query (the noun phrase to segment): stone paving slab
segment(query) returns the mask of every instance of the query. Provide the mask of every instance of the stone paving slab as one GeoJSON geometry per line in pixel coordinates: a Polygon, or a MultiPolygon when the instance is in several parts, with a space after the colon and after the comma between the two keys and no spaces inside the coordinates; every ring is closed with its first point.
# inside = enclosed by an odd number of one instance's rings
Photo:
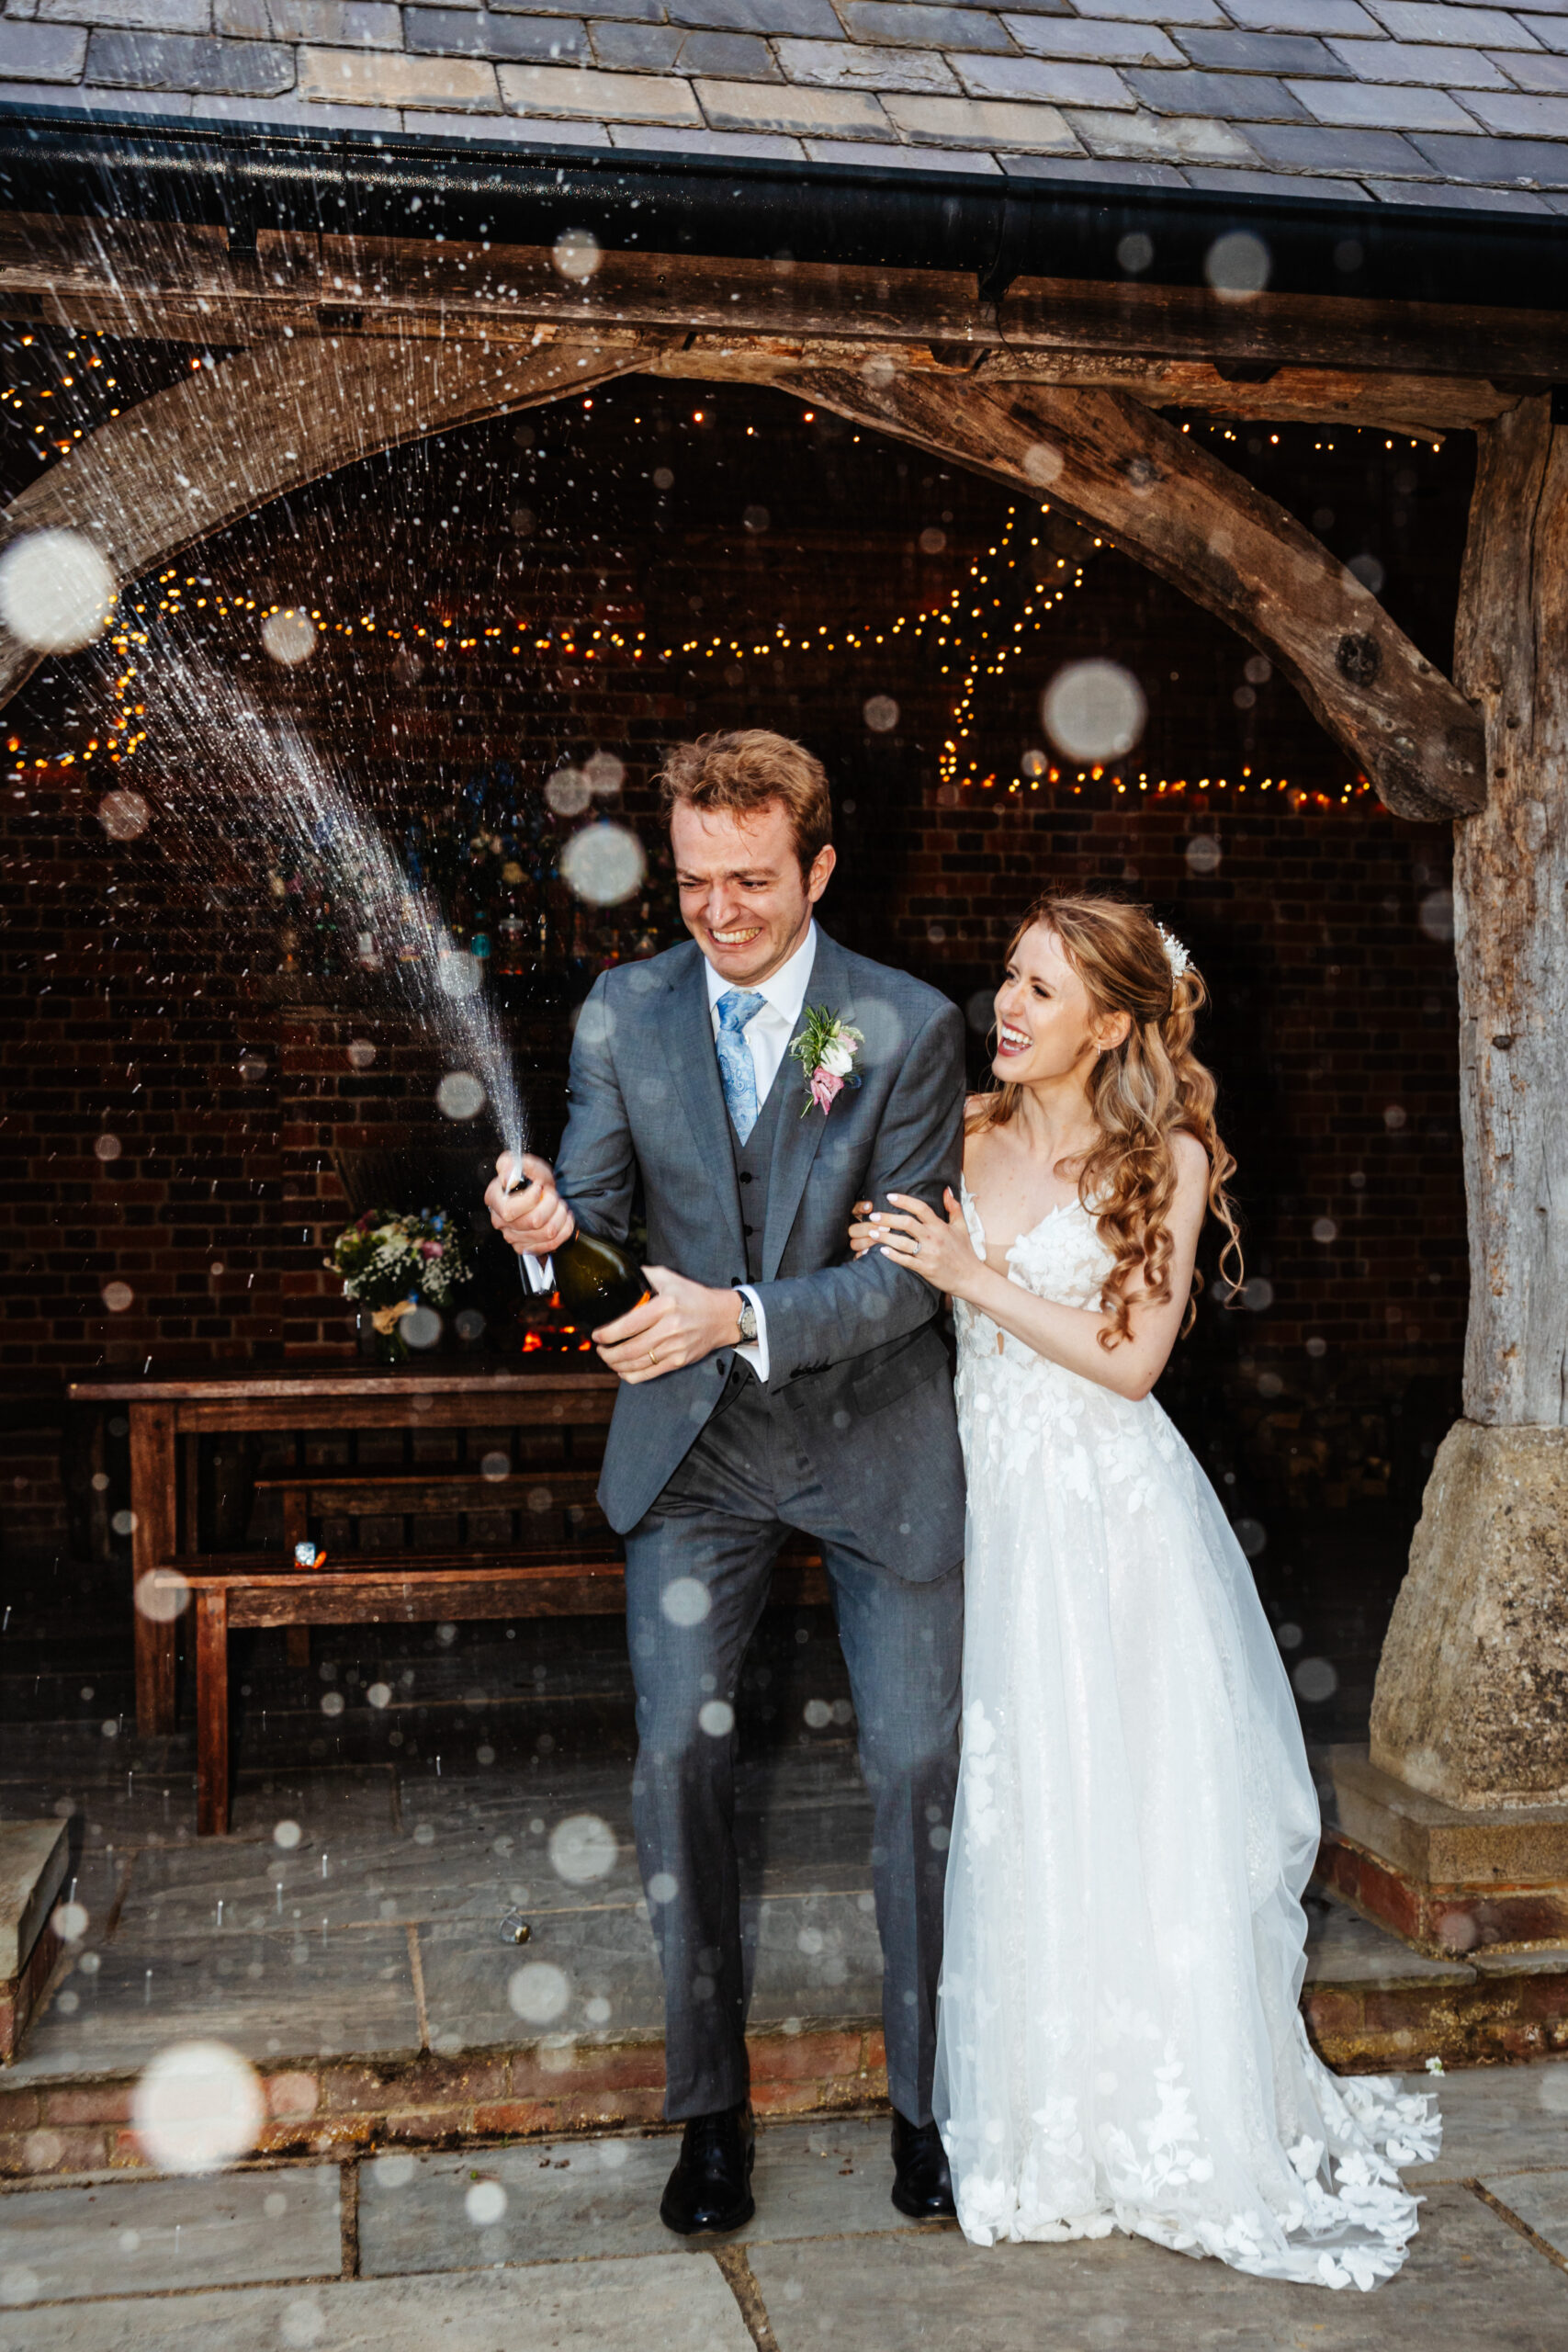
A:
{"type": "Polygon", "coordinates": [[[1483,2181],[1484,2187],[1568,2262],[1568,2170],[1516,2175],[1501,2173],[1483,2181]]]}
{"type": "Polygon", "coordinates": [[[1495,2173],[1528,2172],[1568,2165],[1568,2061],[1545,2061],[1525,2065],[1462,2070],[1436,2080],[1421,2076],[1405,2077],[1406,2088],[1437,2090],[1443,2121],[1443,2143],[1437,2163],[1410,2176],[1413,2186],[1430,2181],[1485,2178],[1495,2173]]]}
{"type": "Polygon", "coordinates": [[[18,2190],[0,2198],[0,2297],[15,2301],[20,2273],[31,2274],[34,2300],[41,2302],[338,2275],[342,2267],[339,2166],[325,2165],[228,2174],[216,2178],[130,2177],[82,2186],[18,2190]]]}
{"type": "Polygon", "coordinates": [[[223,1949],[205,1936],[142,1941],[121,1933],[99,1954],[96,1973],[75,1971],[55,1995],[6,2081],[139,2067],[171,2041],[196,2036],[220,2039],[252,2058],[395,2052],[418,2048],[421,2039],[406,1932],[400,1926],[381,1930],[322,1932],[315,1924],[306,1933],[237,1937],[223,1949]]]}
{"type": "MultiPolygon", "coordinates": [[[[496,2263],[518,2264],[667,2253],[675,2243],[658,2217],[659,2201],[679,2148],[675,2134],[523,2144],[503,2149],[418,2156],[394,2154],[367,2162],[361,2169],[359,2228],[362,2269],[367,2277],[458,2269],[496,2263]],[[504,2211],[495,2215],[496,2188],[504,2196],[504,2211]]],[[[892,2206],[889,2126],[885,2119],[848,2119],[831,2123],[771,2126],[760,2134],[754,2186],[759,2211],[734,2242],[754,2245],[810,2237],[914,2229],[892,2206]]]]}
{"type": "MultiPolygon", "coordinates": [[[[513,2009],[510,1987],[519,1969],[542,1965],[559,1970],[566,1979],[564,2006],[535,2019],[550,2030],[635,2030],[663,2026],[662,1991],[656,1953],[640,1900],[604,1894],[590,1884],[580,1907],[527,1908],[533,1939],[524,1950],[501,1945],[495,1930],[496,1905],[469,1919],[437,1919],[419,1930],[431,2047],[447,2052],[512,2041],[528,2030],[520,2020],[535,2012],[513,2009]]],[[[750,2018],[753,2024],[776,2023],[794,2017],[863,2018],[880,2015],[883,1962],[868,1889],[832,1894],[806,1892],[742,1905],[743,1918],[756,1939],[750,2018]]]]}
{"type": "Polygon", "coordinates": [[[1471,2191],[1454,2186],[1434,2191],[1422,2210],[1422,2232],[1404,2270],[1370,2295],[1250,2278],[1213,2260],[1195,2260],[1117,2233],[1093,2243],[971,2248],[953,2233],[757,2246],[750,2257],[780,2352],[820,2352],[825,2342],[886,2352],[1083,2352],[1104,2346],[1132,2352],[1196,2352],[1200,2346],[1242,2352],[1432,2352],[1435,2346],[1467,2347],[1465,2352],[1560,2352],[1568,2336],[1568,2278],[1471,2191]]]}
{"type": "Polygon", "coordinates": [[[310,2352],[753,2352],[753,2344],[734,2298],[713,2259],[668,2255],[631,2262],[588,2262],[442,2278],[347,2280],[312,2288],[254,2288],[180,2296],[151,2305],[140,2297],[102,2303],[0,2310],[0,2352],[280,2352],[280,2347],[310,2347],[310,2352]]]}

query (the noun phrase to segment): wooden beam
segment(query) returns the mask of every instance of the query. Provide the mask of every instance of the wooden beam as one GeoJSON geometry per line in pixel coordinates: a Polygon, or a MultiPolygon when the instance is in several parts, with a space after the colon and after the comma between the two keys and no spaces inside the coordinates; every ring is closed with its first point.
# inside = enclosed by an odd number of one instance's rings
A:
{"type": "Polygon", "coordinates": [[[1454,429],[1489,421],[1529,388],[1568,379],[1568,321],[1551,314],[1266,294],[1240,304],[1200,288],[1021,279],[998,307],[969,275],[610,251],[588,281],[564,279],[547,248],[262,231],[254,257],[231,252],[221,229],[0,215],[0,313],[115,334],[232,345],[316,332],[528,343],[540,329],[570,338],[699,339],[716,376],[753,356],[817,366],[886,351],[909,367],[942,368],[964,352],[987,372],[1125,388],[1156,406],[1179,402],[1229,416],[1371,424],[1409,431],[1454,429]]]}
{"type": "Polygon", "coordinates": [[[1458,838],[1454,875],[1461,1015],[1461,1104],[1471,1230],[1472,1291],[1465,1368],[1465,1415],[1482,1424],[1568,1425],[1568,723],[1562,650],[1568,639],[1568,432],[1552,426],[1548,401],[1533,400],[1482,437],[1456,630],[1457,677],[1485,717],[1489,780],[1487,808],[1458,838]]]}
{"type": "Polygon", "coordinates": [[[1485,794],[1481,721],[1454,686],[1415,648],[1360,582],[1292,516],[1180,432],[1122,394],[1034,387],[1009,389],[874,369],[791,378],[791,388],[872,429],[886,432],[1059,506],[1106,532],[1118,545],[1266,651],[1295,685],[1320,725],[1357,760],[1393,812],[1411,819],[1475,810],[1485,794]]]}
{"type": "MultiPolygon", "coordinates": [[[[283,493],[376,452],[492,414],[547,401],[638,367],[648,356],[633,348],[554,342],[532,352],[461,343],[329,338],[264,345],[197,372],[100,426],[0,513],[0,544],[44,527],[66,527],[83,533],[103,552],[121,586],[283,493]]],[[[0,629],[0,704],[16,692],[41,657],[0,629]]]]}

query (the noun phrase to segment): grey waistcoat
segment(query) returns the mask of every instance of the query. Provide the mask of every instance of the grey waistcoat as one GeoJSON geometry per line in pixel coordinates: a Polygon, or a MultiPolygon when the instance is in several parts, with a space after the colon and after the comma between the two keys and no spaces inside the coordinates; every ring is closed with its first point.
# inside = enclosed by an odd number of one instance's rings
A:
{"type": "Polygon", "coordinates": [[[739,1195],[747,1281],[754,1285],[762,1280],[765,1207],[782,1105],[789,1092],[787,1072],[799,1068],[786,1059],[780,1067],[745,1145],[741,1145],[731,1123],[729,1130],[739,1195]]]}

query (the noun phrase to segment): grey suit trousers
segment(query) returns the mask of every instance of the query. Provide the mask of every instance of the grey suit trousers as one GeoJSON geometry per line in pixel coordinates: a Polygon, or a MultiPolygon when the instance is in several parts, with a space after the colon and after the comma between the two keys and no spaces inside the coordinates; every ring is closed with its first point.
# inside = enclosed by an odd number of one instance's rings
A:
{"type": "Polygon", "coordinates": [[[821,1545],[858,1720],[861,1765],[874,1799],[873,1881],[884,1959],[884,2018],[891,2101],[912,2122],[930,2120],[946,1852],[956,1775],[963,1600],[961,1567],[931,1582],[907,1582],[869,1560],[800,1452],[795,1416],[737,1364],[717,1409],[656,1502],[626,1536],[626,1601],[640,1738],[633,1797],[640,1866],[665,1982],[667,2115],[675,2120],[735,2106],[749,2095],[744,2031],[748,1995],[734,1822],[734,1733],[730,1724],[742,1659],[767,1598],[773,1562],[792,1529],[821,1545]]]}

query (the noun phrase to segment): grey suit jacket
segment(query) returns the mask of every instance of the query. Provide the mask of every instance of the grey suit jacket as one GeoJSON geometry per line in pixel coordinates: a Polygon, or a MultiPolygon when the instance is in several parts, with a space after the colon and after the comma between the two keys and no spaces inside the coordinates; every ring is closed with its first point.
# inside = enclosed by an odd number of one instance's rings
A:
{"type": "MultiPolygon", "coordinates": [[[[773,1083],[785,1090],[768,1186],[761,1296],[766,1315],[772,1400],[795,1416],[801,1450],[871,1558],[910,1581],[934,1579],[959,1563],[964,1544],[964,1480],[939,1295],[876,1251],[853,1261],[846,1237],[855,1200],[904,1191],[940,1209],[943,1186],[959,1184],[964,1077],[963,1018],[947,1000],[914,978],[846,952],[820,931],[807,999],[863,1030],[858,1088],[843,1090],[826,1118],[807,1102],[801,1065],[786,1057],[773,1083]]],[[[649,1260],[711,1287],[732,1287],[747,1278],[739,1200],[701,952],[690,942],[652,959],[610,969],[598,979],[579,1017],[570,1063],[570,1114],[556,1168],[558,1187],[586,1229],[624,1241],[640,1175],[648,1217],[649,1260]]],[[[615,1530],[630,1531],[653,1504],[717,1405],[734,1359],[729,1350],[618,1394],[598,1493],[615,1530]]]]}

